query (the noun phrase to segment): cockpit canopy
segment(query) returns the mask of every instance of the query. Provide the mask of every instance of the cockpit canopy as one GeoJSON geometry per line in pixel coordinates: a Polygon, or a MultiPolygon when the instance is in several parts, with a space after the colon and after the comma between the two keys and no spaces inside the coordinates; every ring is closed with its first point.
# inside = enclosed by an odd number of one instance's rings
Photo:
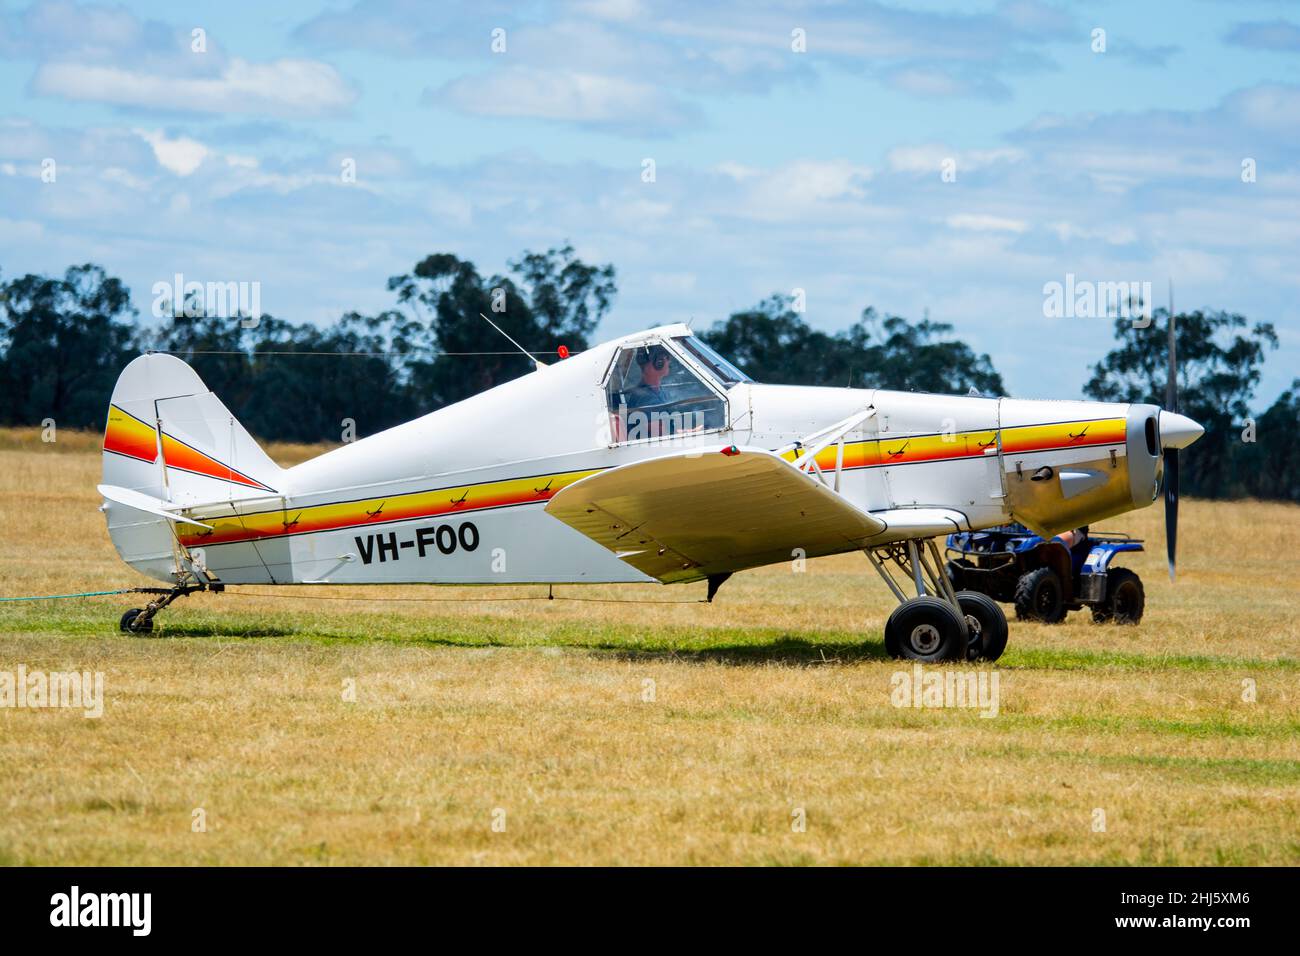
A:
{"type": "Polygon", "coordinates": [[[664,339],[653,339],[620,348],[615,356],[606,381],[606,393],[614,441],[621,443],[720,430],[728,425],[726,392],[739,383],[752,380],[705,343],[691,335],[680,335],[664,339]]]}

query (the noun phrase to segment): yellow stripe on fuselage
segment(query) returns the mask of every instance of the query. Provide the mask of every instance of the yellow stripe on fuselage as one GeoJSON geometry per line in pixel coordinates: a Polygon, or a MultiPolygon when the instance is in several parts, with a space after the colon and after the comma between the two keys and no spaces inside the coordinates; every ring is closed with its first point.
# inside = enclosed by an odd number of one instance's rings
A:
{"type": "MultiPolygon", "coordinates": [[[[213,527],[211,531],[181,533],[181,542],[189,547],[268,539],[297,534],[356,528],[392,522],[466,514],[489,509],[546,502],[559,490],[602,470],[598,468],[443,488],[388,496],[227,517],[205,515],[200,509],[192,515],[213,527]]],[[[845,442],[843,464],[845,470],[983,457],[987,448],[996,446],[998,431],[988,429],[966,432],[845,442]]],[[[1021,453],[1051,449],[1124,443],[1126,434],[1124,418],[1079,422],[1018,426],[1002,430],[1003,453],[1021,453]]],[[[839,452],[834,444],[818,454],[816,463],[824,470],[834,470],[839,452]]],[[[798,460],[792,451],[782,456],[791,463],[798,460]]]]}
{"type": "Polygon", "coordinates": [[[188,546],[212,545],[380,524],[391,522],[454,515],[516,505],[545,502],[559,490],[601,469],[593,469],[445,488],[344,502],[226,517],[204,517],[213,530],[181,534],[182,543],[188,546]]]}
{"type": "MultiPolygon", "coordinates": [[[[843,465],[845,469],[982,457],[988,448],[996,447],[998,436],[996,428],[984,430],[865,440],[845,443],[843,465]]],[[[1117,418],[1088,421],[1017,426],[1002,429],[1002,452],[1007,453],[1022,453],[1064,448],[1125,443],[1127,431],[1126,419],[1117,418]]],[[[833,445],[818,453],[817,464],[823,470],[834,469],[839,450],[833,445]]],[[[784,453],[785,460],[793,462],[799,460],[794,451],[784,453]]]]}

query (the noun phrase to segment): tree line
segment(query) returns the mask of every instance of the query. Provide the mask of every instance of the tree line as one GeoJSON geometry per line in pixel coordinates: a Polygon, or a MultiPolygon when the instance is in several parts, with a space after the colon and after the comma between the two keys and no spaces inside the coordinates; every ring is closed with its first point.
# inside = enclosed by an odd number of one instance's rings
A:
{"type": "MultiPolygon", "coordinates": [[[[358,435],[373,433],[527,373],[532,365],[482,319],[486,315],[513,339],[545,358],[562,345],[574,352],[584,350],[618,293],[614,266],[585,264],[568,245],[512,259],[505,274],[484,275],[473,263],[448,253],[431,254],[388,282],[393,307],[369,316],[352,310],[327,326],[294,322],[273,315],[205,317],[202,300],[142,320],[124,283],[93,263],[69,267],[62,276],[24,275],[0,282],[0,424],[33,425],[52,418],[60,427],[102,428],[109,396],[122,366],[146,349],[170,352],[190,363],[252,433],[266,440],[339,441],[349,421],[358,435]]],[[[779,384],[824,384],[954,393],[1005,394],[1004,385],[990,358],[953,337],[950,324],[880,314],[868,307],[851,327],[833,334],[812,328],[789,297],[776,294],[697,333],[757,381],[779,384]]],[[[1274,327],[1226,312],[1191,312],[1177,315],[1182,410],[1207,427],[1206,435],[1184,459],[1184,493],[1206,497],[1258,497],[1300,501],[1300,378],[1256,418],[1250,410],[1266,354],[1278,344],[1274,327]]],[[[1157,313],[1148,329],[1121,318],[1115,322],[1116,345],[1095,366],[1084,393],[1095,400],[1164,402],[1166,313],[1157,313]]]]}

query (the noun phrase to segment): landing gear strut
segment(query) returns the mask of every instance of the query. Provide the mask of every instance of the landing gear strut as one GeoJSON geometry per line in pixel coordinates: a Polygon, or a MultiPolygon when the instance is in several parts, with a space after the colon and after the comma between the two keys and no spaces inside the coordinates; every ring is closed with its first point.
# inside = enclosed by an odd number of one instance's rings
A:
{"type": "Polygon", "coordinates": [[[180,597],[185,597],[197,591],[210,590],[216,592],[224,590],[224,584],[186,583],[177,585],[171,589],[155,588],[140,588],[135,590],[139,593],[159,595],[156,599],[151,601],[143,608],[133,608],[123,614],[119,623],[120,630],[127,633],[144,634],[151,632],[153,628],[153,618],[161,610],[180,597]]]}
{"type": "Polygon", "coordinates": [[[954,591],[933,540],[914,539],[865,549],[866,555],[900,603],[885,625],[885,647],[890,656],[926,662],[985,659],[991,661],[1001,656],[1007,643],[1008,629],[1005,616],[998,604],[979,592],[954,591]],[[905,587],[916,592],[914,597],[908,597],[905,587]]]}

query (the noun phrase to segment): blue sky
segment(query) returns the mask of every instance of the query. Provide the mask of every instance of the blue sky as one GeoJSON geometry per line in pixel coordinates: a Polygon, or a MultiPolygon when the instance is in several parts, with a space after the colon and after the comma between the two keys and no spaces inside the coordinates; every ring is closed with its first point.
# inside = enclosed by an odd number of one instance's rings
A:
{"type": "Polygon", "coordinates": [[[90,259],[127,280],[146,314],[152,285],[179,272],[196,281],[260,281],[262,308],[290,320],[330,321],[349,308],[373,312],[393,305],[384,281],[432,251],[452,251],[492,273],[520,252],[571,241],[585,259],[617,266],[621,294],[599,333],[608,336],[671,320],[706,325],[777,292],[805,289],[808,322],[831,331],[851,324],[865,306],[917,319],[926,311],[994,360],[1013,395],[1074,397],[1112,340],[1106,319],[1044,317],[1043,285],[1071,274],[1092,282],[1151,281],[1159,306],[1172,276],[1179,308],[1228,308],[1277,325],[1283,347],[1269,356],[1259,404],[1268,402],[1300,372],[1300,10],[1295,3],[1187,0],[1177,3],[795,3],[604,0],[540,3],[293,2],[106,5],[49,1],[0,6],[0,270],[51,272],[90,259]],[[56,160],[56,182],[42,182],[41,162],[56,160]],[[1256,181],[1241,181],[1245,158],[1255,160],[1256,181]],[[345,159],[356,162],[355,183],[340,176],[345,159]],[[194,29],[205,31],[206,50],[191,49],[194,29]],[[655,160],[655,181],[642,181],[644,160],[655,160]],[[493,30],[504,30],[505,51],[493,52],[493,30]],[[945,159],[955,163],[956,181],[942,180],[945,159]]]}

